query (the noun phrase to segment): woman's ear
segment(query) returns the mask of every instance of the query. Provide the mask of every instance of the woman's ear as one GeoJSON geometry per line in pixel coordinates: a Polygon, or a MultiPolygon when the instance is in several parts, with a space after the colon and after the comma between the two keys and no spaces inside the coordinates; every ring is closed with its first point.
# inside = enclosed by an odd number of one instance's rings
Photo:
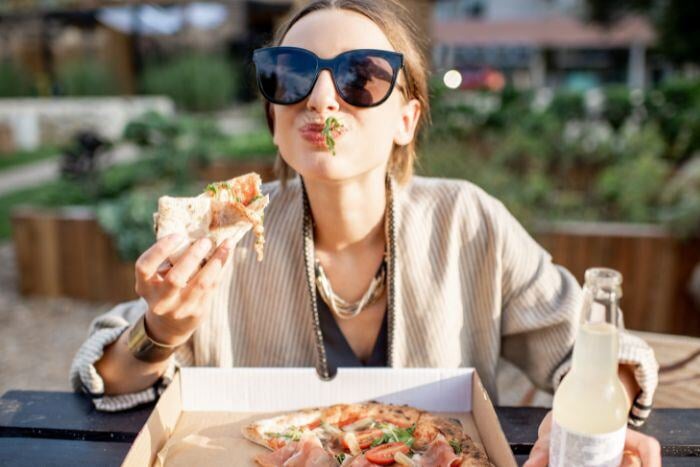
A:
{"type": "Polygon", "coordinates": [[[404,146],[409,144],[414,138],[415,132],[421,113],[421,103],[416,99],[412,99],[402,105],[400,112],[400,117],[397,123],[397,127],[394,137],[394,143],[399,146],[404,146]]]}

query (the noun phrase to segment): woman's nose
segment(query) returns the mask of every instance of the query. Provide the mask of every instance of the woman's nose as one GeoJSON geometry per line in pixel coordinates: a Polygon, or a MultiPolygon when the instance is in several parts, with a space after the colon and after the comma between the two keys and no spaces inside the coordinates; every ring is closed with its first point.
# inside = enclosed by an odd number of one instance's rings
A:
{"type": "Polygon", "coordinates": [[[340,108],[339,99],[332,78],[330,71],[326,70],[322,70],[319,75],[309,96],[307,102],[307,108],[322,115],[323,113],[336,111],[340,108]]]}

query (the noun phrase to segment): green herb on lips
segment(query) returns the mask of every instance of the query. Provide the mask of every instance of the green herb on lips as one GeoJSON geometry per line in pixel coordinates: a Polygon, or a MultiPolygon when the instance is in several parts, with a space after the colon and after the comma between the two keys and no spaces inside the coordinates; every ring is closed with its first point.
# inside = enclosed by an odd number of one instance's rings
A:
{"type": "Polygon", "coordinates": [[[449,444],[453,449],[455,453],[456,454],[460,454],[462,453],[462,449],[460,444],[457,440],[453,439],[449,441],[449,444]]]}
{"type": "Polygon", "coordinates": [[[325,120],[324,127],[321,133],[324,136],[326,145],[331,152],[334,157],[336,155],[335,148],[335,141],[332,132],[342,129],[342,124],[334,117],[329,117],[325,120]]]}
{"type": "Polygon", "coordinates": [[[389,424],[379,424],[379,426],[383,431],[383,436],[374,441],[371,446],[374,447],[384,444],[394,442],[401,442],[411,447],[415,440],[413,434],[416,428],[416,424],[414,424],[410,427],[406,429],[399,428],[389,424]]]}
{"type": "Polygon", "coordinates": [[[345,461],[346,455],[345,453],[340,453],[335,456],[338,463],[342,465],[343,462],[345,461]]]}

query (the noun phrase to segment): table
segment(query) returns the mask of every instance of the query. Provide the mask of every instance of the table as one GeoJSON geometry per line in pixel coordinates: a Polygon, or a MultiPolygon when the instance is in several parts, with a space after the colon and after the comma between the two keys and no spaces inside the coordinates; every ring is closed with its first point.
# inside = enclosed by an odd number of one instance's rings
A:
{"type": "MultiPolygon", "coordinates": [[[[137,434],[150,414],[153,404],[118,413],[108,414],[96,411],[90,400],[81,395],[67,392],[21,391],[9,391],[0,398],[0,466],[59,466],[76,465],[76,461],[87,465],[116,466],[120,465],[137,434]]],[[[642,431],[657,438],[663,446],[663,466],[700,466],[700,409],[655,409],[642,431]]],[[[540,408],[496,407],[496,411],[508,440],[519,464],[525,461],[536,438],[537,426],[548,409],[540,408]]]]}

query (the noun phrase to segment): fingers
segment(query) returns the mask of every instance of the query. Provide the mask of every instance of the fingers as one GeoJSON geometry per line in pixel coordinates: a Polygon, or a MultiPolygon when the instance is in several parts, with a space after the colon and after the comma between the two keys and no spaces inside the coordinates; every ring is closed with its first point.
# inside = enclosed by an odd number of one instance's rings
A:
{"type": "Polygon", "coordinates": [[[530,455],[523,467],[547,467],[549,460],[549,445],[552,417],[552,413],[550,410],[541,423],[538,429],[538,438],[530,453],[530,455]]]}
{"type": "Polygon", "coordinates": [[[188,298],[192,300],[197,300],[217,286],[219,282],[221,272],[230,257],[230,253],[235,246],[235,242],[229,239],[224,242],[217,249],[208,261],[206,265],[201,269],[191,281],[189,285],[190,289],[188,298]]]}
{"type": "Polygon", "coordinates": [[[642,467],[641,459],[636,452],[632,451],[628,451],[626,450],[623,455],[622,461],[621,462],[620,467],[642,467]]]}
{"type": "Polygon", "coordinates": [[[528,459],[522,467],[547,467],[549,460],[549,434],[545,437],[539,437],[537,441],[531,450],[530,455],[528,459]]]}
{"type": "Polygon", "coordinates": [[[159,240],[141,255],[136,262],[135,267],[135,271],[137,282],[146,282],[154,275],[162,263],[166,260],[168,256],[185,238],[179,234],[172,234],[159,240]]]}
{"type": "Polygon", "coordinates": [[[636,452],[641,460],[641,464],[645,467],[661,467],[661,447],[658,441],[654,438],[630,429],[627,430],[625,445],[625,450],[630,450],[636,452]]]}
{"type": "Polygon", "coordinates": [[[198,270],[203,259],[205,259],[212,247],[212,242],[207,238],[202,238],[193,244],[177,262],[167,274],[164,278],[164,282],[175,288],[184,288],[189,280],[198,270]]]}

